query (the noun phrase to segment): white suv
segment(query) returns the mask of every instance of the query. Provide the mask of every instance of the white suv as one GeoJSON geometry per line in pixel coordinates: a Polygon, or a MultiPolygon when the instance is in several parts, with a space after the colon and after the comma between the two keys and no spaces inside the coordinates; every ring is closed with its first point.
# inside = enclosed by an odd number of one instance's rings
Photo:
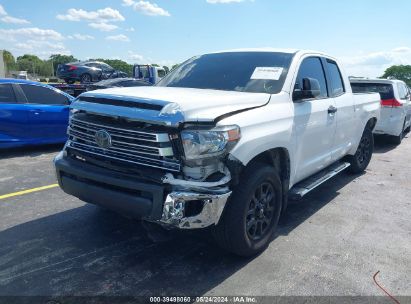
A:
{"type": "Polygon", "coordinates": [[[374,134],[382,134],[389,135],[395,144],[400,144],[405,134],[410,131],[411,119],[411,106],[410,91],[404,82],[399,80],[383,79],[361,79],[351,78],[351,85],[354,93],[375,92],[380,93],[381,99],[381,116],[374,130],[374,134]]]}

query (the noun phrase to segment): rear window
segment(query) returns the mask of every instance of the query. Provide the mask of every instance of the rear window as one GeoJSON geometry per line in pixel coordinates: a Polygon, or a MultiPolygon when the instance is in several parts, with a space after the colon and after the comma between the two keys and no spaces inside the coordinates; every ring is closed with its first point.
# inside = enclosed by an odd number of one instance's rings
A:
{"type": "Polygon", "coordinates": [[[221,90],[227,91],[250,92],[267,93],[274,94],[280,92],[284,83],[290,64],[294,54],[275,52],[229,52],[225,53],[208,54],[192,58],[187,61],[176,68],[162,79],[156,86],[191,88],[221,90]]]}
{"type": "Polygon", "coordinates": [[[379,93],[381,97],[381,99],[385,100],[386,99],[392,99],[394,98],[394,94],[393,87],[391,84],[378,83],[351,83],[352,89],[354,93],[379,93]]]}

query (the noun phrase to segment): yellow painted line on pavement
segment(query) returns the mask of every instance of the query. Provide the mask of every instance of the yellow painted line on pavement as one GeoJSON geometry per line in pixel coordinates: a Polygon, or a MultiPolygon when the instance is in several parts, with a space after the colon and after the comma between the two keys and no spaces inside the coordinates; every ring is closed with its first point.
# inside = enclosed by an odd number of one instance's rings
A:
{"type": "Polygon", "coordinates": [[[31,193],[45,190],[53,188],[58,187],[58,184],[52,184],[50,185],[39,187],[34,188],[21,191],[11,193],[3,195],[0,195],[0,200],[12,197],[17,196],[23,195],[31,193]]]}

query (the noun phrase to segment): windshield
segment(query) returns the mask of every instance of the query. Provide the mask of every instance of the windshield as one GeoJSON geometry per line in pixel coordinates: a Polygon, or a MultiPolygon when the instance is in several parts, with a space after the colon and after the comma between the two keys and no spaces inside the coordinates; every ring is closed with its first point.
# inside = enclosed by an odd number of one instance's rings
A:
{"type": "Polygon", "coordinates": [[[393,87],[391,84],[381,83],[351,83],[352,89],[354,93],[365,93],[370,92],[379,93],[381,97],[381,99],[385,100],[386,99],[392,99],[394,98],[394,94],[393,87]]]}
{"type": "Polygon", "coordinates": [[[207,89],[222,90],[227,91],[250,92],[275,94],[280,92],[284,83],[290,64],[294,54],[269,52],[229,52],[223,53],[210,54],[194,57],[185,62],[164,77],[156,86],[175,87],[207,89]]]}

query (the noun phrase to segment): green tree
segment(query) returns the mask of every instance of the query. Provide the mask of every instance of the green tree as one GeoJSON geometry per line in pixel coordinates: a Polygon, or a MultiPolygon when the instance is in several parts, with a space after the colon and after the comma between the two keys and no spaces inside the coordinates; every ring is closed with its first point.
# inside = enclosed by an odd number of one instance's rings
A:
{"type": "Polygon", "coordinates": [[[14,57],[11,52],[7,51],[8,50],[3,50],[3,60],[7,71],[15,70],[16,68],[16,61],[14,57]]]}
{"type": "Polygon", "coordinates": [[[164,69],[166,73],[169,73],[170,70],[169,67],[165,66],[163,66],[163,70],[164,69]]]}
{"type": "Polygon", "coordinates": [[[17,57],[17,61],[16,59],[18,70],[27,71],[31,74],[38,74],[40,70],[40,67],[43,63],[43,61],[38,57],[34,55],[29,54],[25,54],[25,55],[17,57]]]}
{"type": "Polygon", "coordinates": [[[16,65],[18,70],[26,71],[30,74],[38,76],[48,77],[53,75],[53,65],[52,61],[48,60],[43,60],[38,57],[34,55],[29,54],[25,54],[25,55],[17,57],[16,65]]]}
{"type": "Polygon", "coordinates": [[[179,66],[179,64],[174,64],[171,69],[172,70],[173,70],[179,66]]]}
{"type": "Polygon", "coordinates": [[[401,80],[407,83],[408,86],[411,86],[411,65],[393,65],[385,70],[384,74],[383,74],[382,78],[392,77],[396,79],[401,80]]]}
{"type": "Polygon", "coordinates": [[[50,60],[43,60],[39,67],[38,74],[38,75],[46,77],[53,76],[55,71],[53,69],[53,62],[50,60]]]}

